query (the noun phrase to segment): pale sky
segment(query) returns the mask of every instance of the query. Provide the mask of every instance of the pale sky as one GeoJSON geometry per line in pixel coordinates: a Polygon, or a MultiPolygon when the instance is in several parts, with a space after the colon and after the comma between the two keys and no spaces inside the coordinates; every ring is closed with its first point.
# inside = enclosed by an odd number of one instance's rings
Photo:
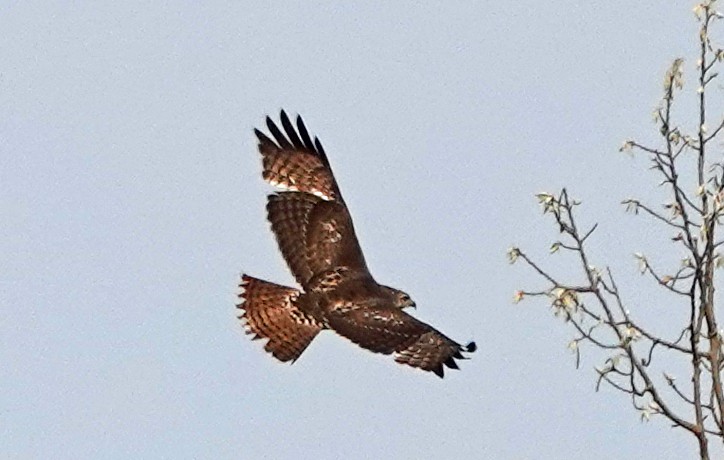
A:
{"type": "Polygon", "coordinates": [[[687,73],[693,71],[697,28],[689,2],[535,1],[426,4],[412,3],[264,2],[4,2],[0,7],[0,212],[0,457],[14,459],[77,458],[268,458],[272,459],[465,458],[541,459],[692,458],[694,439],[659,418],[644,424],[626,396],[608,388],[596,393],[594,369],[604,358],[585,349],[580,370],[566,346],[574,334],[541,302],[511,303],[515,289],[544,286],[527,269],[506,264],[506,248],[519,244],[557,272],[577,274],[564,259],[546,255],[557,234],[538,207],[533,194],[566,186],[584,202],[581,218],[601,225],[591,248],[598,264],[616,269],[627,298],[640,317],[669,318],[649,301],[655,289],[637,276],[632,254],[668,237],[657,228],[624,213],[619,201],[631,195],[656,196],[656,182],[643,159],[632,159],[616,151],[626,137],[656,138],[650,115],[660,96],[664,72],[674,57],[685,56],[687,73]],[[293,284],[265,219],[266,186],[252,130],[281,109],[302,114],[310,131],[322,140],[349,206],[371,271],[380,282],[409,291],[418,304],[416,315],[458,341],[476,340],[480,350],[443,380],[357,348],[329,331],[320,335],[294,366],[278,363],[245,336],[235,317],[236,285],[241,271],[282,284],[293,284]]]}

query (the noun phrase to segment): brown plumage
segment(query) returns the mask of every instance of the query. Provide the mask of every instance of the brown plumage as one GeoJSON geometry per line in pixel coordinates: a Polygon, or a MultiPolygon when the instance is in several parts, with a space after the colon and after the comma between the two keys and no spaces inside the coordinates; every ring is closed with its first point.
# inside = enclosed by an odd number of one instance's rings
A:
{"type": "Polygon", "coordinates": [[[269,339],[264,349],[271,353],[278,359],[284,362],[297,359],[317,334],[323,326],[299,309],[296,304],[300,294],[298,290],[260,280],[244,275],[239,286],[245,290],[244,310],[240,318],[245,325],[248,334],[254,334],[254,338],[265,338],[269,339]]]}
{"type": "Polygon", "coordinates": [[[302,290],[278,285],[243,275],[240,285],[243,289],[238,307],[247,332],[268,340],[264,348],[282,361],[295,361],[321,329],[331,329],[362,347],[377,353],[392,354],[397,362],[432,372],[443,378],[445,367],[458,369],[455,359],[465,359],[462,353],[476,351],[474,341],[464,346],[450,339],[435,329],[407,314],[402,309],[416,305],[405,292],[376,283],[369,271],[355,233],[351,217],[322,146],[317,138],[312,140],[301,118],[296,119],[296,128],[283,110],[281,116],[282,132],[268,116],[266,122],[273,139],[255,129],[262,158],[264,180],[284,191],[268,196],[267,215],[282,254],[302,290]]]}

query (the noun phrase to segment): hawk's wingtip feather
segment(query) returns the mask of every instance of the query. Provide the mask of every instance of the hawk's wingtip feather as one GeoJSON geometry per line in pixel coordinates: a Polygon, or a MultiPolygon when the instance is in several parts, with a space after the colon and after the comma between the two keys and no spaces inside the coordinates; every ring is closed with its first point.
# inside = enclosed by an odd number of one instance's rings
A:
{"type": "Polygon", "coordinates": [[[453,357],[449,357],[448,359],[444,361],[445,366],[446,366],[449,368],[459,370],[459,368],[456,362],[453,357]]]}

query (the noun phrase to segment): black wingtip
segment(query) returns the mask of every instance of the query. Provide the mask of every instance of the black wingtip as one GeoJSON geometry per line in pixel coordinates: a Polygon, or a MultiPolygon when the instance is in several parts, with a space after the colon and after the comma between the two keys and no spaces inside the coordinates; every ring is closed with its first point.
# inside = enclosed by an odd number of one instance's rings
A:
{"type": "Polygon", "coordinates": [[[279,146],[283,149],[288,149],[292,147],[291,143],[274,122],[268,115],[266,118],[266,123],[267,127],[279,146]]]}
{"type": "Polygon", "coordinates": [[[443,378],[444,378],[444,370],[442,365],[440,365],[437,367],[432,369],[432,370],[438,377],[443,378]]]}
{"type": "Polygon", "coordinates": [[[317,137],[315,137],[314,142],[316,149],[320,155],[325,155],[325,152],[323,147],[321,143],[317,137]]]}
{"type": "Polygon", "coordinates": [[[477,346],[475,342],[474,341],[470,341],[465,347],[465,351],[468,352],[474,352],[477,350],[477,346]]]}
{"type": "Polygon", "coordinates": [[[449,368],[458,370],[459,368],[456,362],[452,356],[448,358],[447,358],[444,364],[449,368]]]}
{"type": "Polygon", "coordinates": [[[297,126],[297,130],[301,139],[302,143],[307,150],[314,152],[315,148],[314,144],[304,123],[300,115],[298,115],[296,119],[297,126]]]}
{"type": "Polygon", "coordinates": [[[289,139],[294,147],[298,149],[303,149],[304,145],[302,141],[299,137],[292,123],[284,110],[281,110],[280,118],[283,127],[289,139]]]}
{"type": "Polygon", "coordinates": [[[263,132],[256,128],[254,130],[254,134],[255,134],[259,142],[263,144],[264,143],[272,143],[271,139],[268,138],[263,132]]]}

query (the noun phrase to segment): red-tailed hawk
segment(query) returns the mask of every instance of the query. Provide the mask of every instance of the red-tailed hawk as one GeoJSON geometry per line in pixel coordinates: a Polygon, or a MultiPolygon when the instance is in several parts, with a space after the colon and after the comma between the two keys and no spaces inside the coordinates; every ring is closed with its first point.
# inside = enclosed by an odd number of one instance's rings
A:
{"type": "Polygon", "coordinates": [[[241,276],[240,317],[247,332],[257,338],[269,339],[264,348],[280,361],[295,361],[322,329],[330,329],[362,347],[377,353],[392,354],[397,362],[429,371],[443,378],[444,366],[458,370],[455,359],[465,359],[462,353],[476,351],[475,343],[460,345],[432,327],[407,314],[403,309],[416,306],[407,293],[377,283],[369,271],[355,233],[351,217],[322,146],[316,137],[312,140],[301,118],[297,117],[296,128],[283,110],[280,118],[284,133],[267,116],[266,123],[273,139],[255,129],[262,158],[264,180],[284,191],[269,195],[267,205],[268,218],[284,258],[302,290],[283,286],[245,275],[241,276]]]}

